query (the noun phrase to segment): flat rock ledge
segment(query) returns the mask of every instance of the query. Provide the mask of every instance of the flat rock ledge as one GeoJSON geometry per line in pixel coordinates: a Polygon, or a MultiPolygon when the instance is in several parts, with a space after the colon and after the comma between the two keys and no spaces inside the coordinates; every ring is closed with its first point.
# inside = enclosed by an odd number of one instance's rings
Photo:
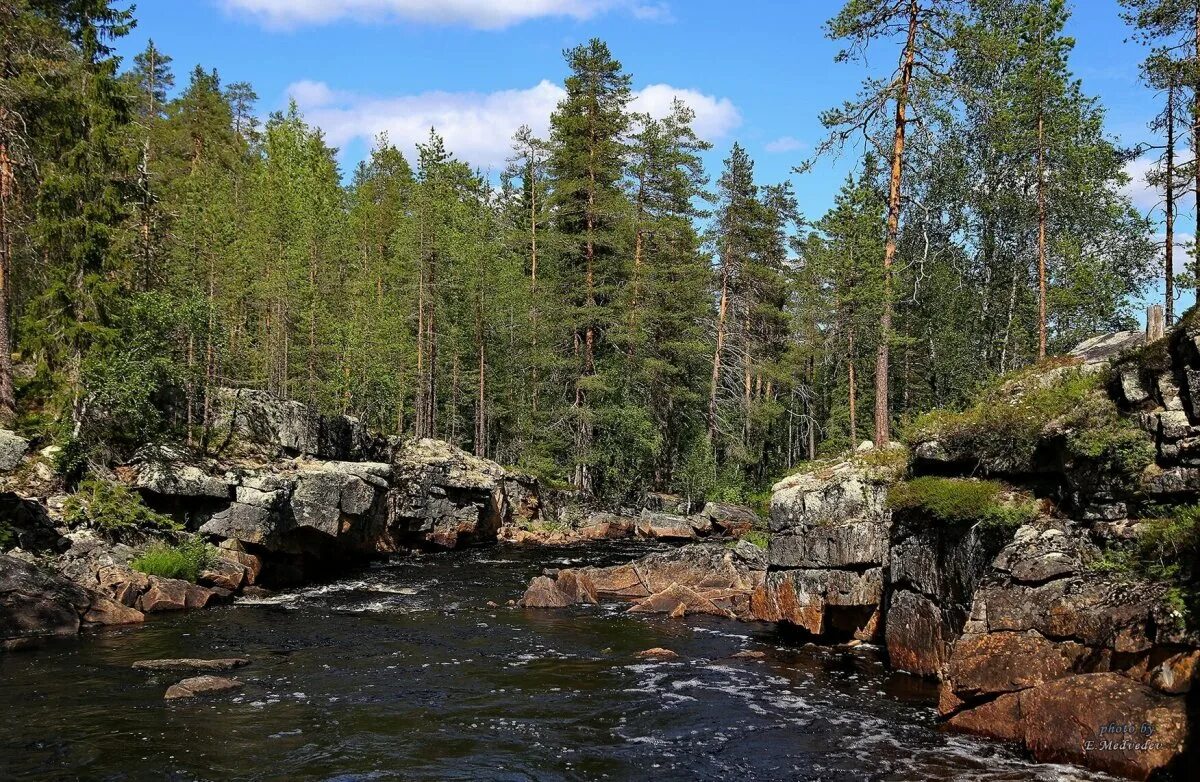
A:
{"type": "Polygon", "coordinates": [[[755,593],[763,591],[766,571],[766,556],[763,550],[743,540],[732,546],[717,544],[692,544],[671,551],[654,553],[633,562],[610,567],[588,567],[572,569],[549,569],[532,580],[519,604],[526,608],[563,608],[574,605],[595,605],[603,599],[631,601],[629,613],[658,613],[677,618],[694,614],[706,614],[746,620],[754,620],[755,593]]]}
{"type": "Polygon", "coordinates": [[[238,690],[244,686],[242,682],[235,679],[206,675],[187,678],[169,687],[164,695],[164,700],[173,700],[190,698],[195,696],[216,694],[238,690]]]}
{"type": "Polygon", "coordinates": [[[220,658],[208,659],[186,658],[141,660],[133,662],[131,667],[137,670],[160,671],[227,671],[250,664],[248,658],[234,658],[220,658]]]}

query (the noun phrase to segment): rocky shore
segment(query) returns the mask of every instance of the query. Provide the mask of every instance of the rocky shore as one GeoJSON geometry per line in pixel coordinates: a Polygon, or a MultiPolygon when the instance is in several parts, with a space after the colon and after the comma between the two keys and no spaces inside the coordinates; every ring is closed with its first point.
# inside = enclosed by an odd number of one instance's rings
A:
{"type": "Polygon", "coordinates": [[[305,406],[252,391],[221,393],[216,430],[223,445],[203,454],[175,444],[147,445],[127,463],[113,468],[108,483],[130,489],[136,500],[172,523],[173,530],[111,525],[103,518],[83,523],[71,519],[71,507],[100,501],[66,493],[50,467],[53,452],[34,452],[23,438],[0,429],[0,513],[0,642],[10,648],[42,636],[71,635],[92,626],[141,622],[147,613],[198,608],[229,601],[239,594],[311,582],[371,558],[413,550],[439,550],[497,542],[521,545],[557,545],[629,537],[684,543],[708,537],[737,537],[750,529],[756,517],[747,508],[711,503],[694,508],[684,499],[665,494],[650,497],[645,508],[616,513],[592,507],[570,494],[550,491],[545,502],[538,481],[435,439],[409,440],[373,436],[353,417],[318,415],[305,406]],[[139,554],[155,541],[176,545],[190,541],[208,543],[211,554],[193,581],[144,573],[132,566],[139,554]]]}
{"type": "Polygon", "coordinates": [[[1186,585],[1124,565],[1159,515],[1200,502],[1200,466],[1190,440],[1200,441],[1200,402],[1192,402],[1192,388],[1200,388],[1200,326],[1185,324],[1161,343],[1143,347],[1136,333],[1091,340],[1066,359],[1010,379],[981,404],[1011,409],[928,421],[905,449],[878,451],[866,444],[855,454],[809,466],[774,486],[767,557],[739,548],[689,547],[618,567],[549,571],[532,581],[522,603],[532,607],[556,607],[605,599],[631,601],[630,611],[655,611],[675,616],[704,613],[789,626],[820,642],[870,642],[884,647],[892,667],[941,682],[938,708],[944,727],[1022,744],[1039,761],[1072,763],[1135,779],[1184,778],[1197,767],[1196,696],[1200,665],[1200,631],[1179,598],[1186,585]],[[1061,393],[1081,397],[1043,405],[1042,398],[1061,393]],[[980,422],[1027,429],[989,431],[980,422]],[[979,436],[1001,441],[991,447],[976,447],[979,436]]]}
{"type": "Polygon", "coordinates": [[[551,546],[636,537],[682,545],[613,567],[558,568],[533,578],[520,603],[530,609],[625,601],[629,611],[680,618],[695,614],[780,624],[820,642],[872,643],[884,648],[893,668],[940,682],[939,711],[944,727],[1022,744],[1039,761],[1073,763],[1136,779],[1178,776],[1196,760],[1195,720],[1200,636],[1186,600],[1192,562],[1153,571],[1130,566],[1163,516],[1200,503],[1200,406],[1191,395],[1200,385],[1200,326],[1185,323],[1160,343],[1142,347],[1134,334],[1086,342],[1075,355],[1008,378],[973,409],[916,421],[905,448],[871,449],[808,465],[774,485],[766,549],[740,538],[758,527],[756,514],[744,507],[653,494],[637,509],[606,509],[438,441],[375,437],[352,418],[319,416],[303,406],[247,391],[222,394],[219,419],[224,444],[204,454],[171,444],[148,445],[107,477],[172,524],[157,532],[72,521],[83,496],[65,494],[47,465],[54,454],[34,451],[16,434],[1,431],[0,644],[12,649],[44,636],[71,636],[91,627],[142,622],[148,613],[205,607],[265,589],[308,582],[373,556],[492,543],[551,546]],[[133,565],[153,540],[177,544],[198,540],[213,548],[194,580],[146,574],[133,565]]]}

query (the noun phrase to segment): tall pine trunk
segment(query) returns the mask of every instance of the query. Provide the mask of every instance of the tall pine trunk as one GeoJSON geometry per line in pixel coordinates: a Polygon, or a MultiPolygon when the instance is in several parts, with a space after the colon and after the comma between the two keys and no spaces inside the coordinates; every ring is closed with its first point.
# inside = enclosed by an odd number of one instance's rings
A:
{"type": "Polygon", "coordinates": [[[1037,122],[1037,193],[1038,215],[1038,269],[1039,303],[1038,360],[1045,359],[1047,351],[1047,286],[1046,263],[1046,225],[1047,219],[1044,175],[1045,163],[1044,140],[1044,118],[1039,110],[1037,122]]]}
{"type": "Polygon", "coordinates": [[[12,301],[11,280],[12,256],[12,242],[10,226],[14,185],[14,172],[7,144],[0,141],[0,423],[9,424],[15,417],[15,395],[13,381],[12,348],[9,314],[12,301]]]}
{"type": "Polygon", "coordinates": [[[715,346],[712,371],[708,412],[708,438],[710,446],[714,445],[717,425],[717,399],[722,357],[724,349],[726,324],[728,311],[729,281],[729,261],[725,257],[722,262],[722,284],[717,317],[715,346]]]}
{"type": "Polygon", "coordinates": [[[530,180],[530,283],[530,330],[532,359],[531,364],[531,413],[537,413],[539,400],[539,371],[537,354],[539,321],[537,281],[538,269],[536,171],[531,161],[526,175],[530,180]]]}
{"type": "Polygon", "coordinates": [[[851,326],[848,337],[848,380],[849,402],[849,420],[850,442],[851,447],[855,447],[858,443],[857,430],[857,381],[855,367],[855,349],[854,330],[851,326]]]}
{"type": "Polygon", "coordinates": [[[1176,207],[1175,202],[1175,104],[1177,87],[1173,78],[1167,89],[1165,169],[1165,232],[1164,267],[1165,323],[1168,328],[1174,323],[1174,281],[1173,270],[1174,228],[1176,207]]]}
{"type": "Polygon", "coordinates": [[[918,0],[909,0],[909,13],[907,37],[904,50],[899,89],[896,100],[894,139],[890,172],[887,229],[883,267],[884,273],[882,311],[880,321],[880,336],[875,366],[874,441],[877,447],[883,447],[890,441],[889,380],[889,344],[892,327],[893,305],[892,301],[893,267],[897,249],[898,229],[901,206],[901,184],[906,127],[906,112],[915,59],[915,50],[919,16],[918,0]]]}
{"type": "Polygon", "coordinates": [[[1197,82],[1193,85],[1192,128],[1194,182],[1193,187],[1195,210],[1194,264],[1193,273],[1197,282],[1197,300],[1200,300],[1200,2],[1196,2],[1194,19],[1194,35],[1193,66],[1197,73],[1197,82]]]}

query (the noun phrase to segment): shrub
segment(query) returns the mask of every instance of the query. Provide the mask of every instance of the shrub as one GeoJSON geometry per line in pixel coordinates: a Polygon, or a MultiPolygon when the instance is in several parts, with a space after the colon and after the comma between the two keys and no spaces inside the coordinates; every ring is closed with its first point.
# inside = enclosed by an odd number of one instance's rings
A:
{"type": "Polygon", "coordinates": [[[893,485],[889,490],[887,502],[891,509],[926,513],[938,522],[953,524],[966,524],[980,522],[992,526],[1009,528],[1019,526],[1034,519],[1039,511],[1031,498],[1011,495],[1003,484],[996,481],[926,476],[893,485]]]}
{"type": "Polygon", "coordinates": [[[1031,462],[1046,425],[1078,408],[1100,385],[1098,376],[1067,370],[1048,382],[1027,370],[1015,376],[1006,376],[1005,382],[985,389],[973,405],[962,411],[935,410],[920,416],[908,427],[905,436],[911,442],[938,440],[953,452],[971,455],[981,460],[1025,466],[1031,462]]]}
{"type": "Polygon", "coordinates": [[[1121,580],[1142,579],[1165,582],[1169,585],[1164,595],[1164,605],[1180,619],[1184,627],[1194,626],[1196,616],[1200,616],[1200,587],[1196,565],[1200,558],[1200,506],[1173,507],[1164,517],[1143,520],[1133,546],[1106,549],[1092,566],[1093,570],[1109,574],[1121,580]]]}
{"type": "Polygon", "coordinates": [[[11,526],[7,521],[0,520],[0,551],[4,551],[16,544],[16,537],[15,532],[11,526]]]}
{"type": "Polygon", "coordinates": [[[1194,569],[1195,563],[1200,556],[1200,506],[1185,506],[1177,508],[1167,517],[1145,521],[1140,528],[1137,544],[1139,561],[1146,576],[1160,580],[1183,581],[1198,575],[1194,569]]]}
{"type": "Polygon", "coordinates": [[[176,530],[182,528],[167,516],[155,512],[145,506],[139,495],[121,484],[97,479],[88,479],[81,482],[76,493],[68,498],[63,508],[64,520],[69,527],[87,526],[108,533],[119,533],[137,529],[176,530]]]}
{"type": "Polygon", "coordinates": [[[162,541],[154,541],[130,564],[133,569],[146,574],[167,578],[181,579],[193,582],[197,581],[200,572],[212,565],[216,556],[213,547],[197,537],[192,537],[179,544],[171,545],[162,541]]]}

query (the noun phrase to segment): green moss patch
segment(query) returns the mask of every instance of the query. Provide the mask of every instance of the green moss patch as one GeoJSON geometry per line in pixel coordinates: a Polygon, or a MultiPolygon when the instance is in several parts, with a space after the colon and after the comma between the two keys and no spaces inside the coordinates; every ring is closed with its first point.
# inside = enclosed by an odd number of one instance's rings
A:
{"type": "Polygon", "coordinates": [[[1130,485],[1154,459],[1153,441],[1132,420],[1122,414],[1104,391],[1105,375],[1066,368],[1049,378],[1025,370],[984,391],[973,405],[962,411],[935,410],[920,416],[905,430],[905,438],[912,443],[939,441],[950,453],[976,459],[988,469],[1017,472],[1032,470],[1039,446],[1050,437],[1063,435],[1068,460],[1085,460],[1102,473],[1130,485]]]}
{"type": "Polygon", "coordinates": [[[1037,505],[1029,496],[1012,493],[1004,484],[997,481],[927,476],[896,484],[889,489],[887,501],[889,507],[895,510],[925,515],[936,522],[948,524],[968,524],[981,523],[996,527],[1013,528],[1033,520],[1038,514],[1037,505]]]}

